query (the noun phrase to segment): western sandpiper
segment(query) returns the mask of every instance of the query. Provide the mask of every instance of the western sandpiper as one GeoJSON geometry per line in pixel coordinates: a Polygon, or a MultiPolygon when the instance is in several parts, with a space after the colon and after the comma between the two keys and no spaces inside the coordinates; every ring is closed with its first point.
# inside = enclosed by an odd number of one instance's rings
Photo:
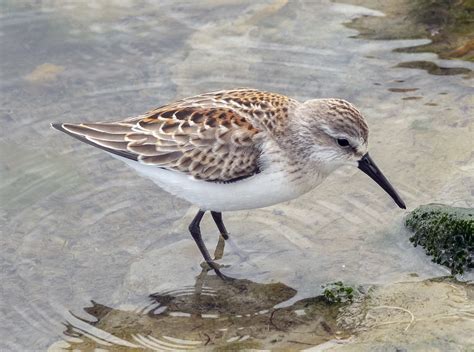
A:
{"type": "Polygon", "coordinates": [[[168,192],[199,207],[198,212],[189,226],[189,230],[204,258],[217,275],[224,277],[210,256],[201,236],[200,223],[205,212],[209,210],[224,240],[229,238],[222,219],[222,212],[264,207],[293,199],[315,188],[334,170],[343,165],[351,165],[357,167],[373,179],[391,196],[398,206],[405,209],[405,204],[368,154],[368,127],[361,113],[349,102],[339,99],[314,99],[302,103],[283,95],[252,89],[243,88],[207,93],[187,98],[157,108],[142,115],[115,122],[53,123],[53,127],[89,144],[104,150],[127,164],[168,192]]]}

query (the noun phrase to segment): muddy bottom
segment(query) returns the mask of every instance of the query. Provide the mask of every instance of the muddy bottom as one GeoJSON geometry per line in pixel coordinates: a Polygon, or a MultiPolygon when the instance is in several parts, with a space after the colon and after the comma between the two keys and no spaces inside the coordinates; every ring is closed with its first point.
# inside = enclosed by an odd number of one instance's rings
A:
{"type": "Polygon", "coordinates": [[[474,31],[474,2],[470,0],[459,1],[453,0],[436,1],[426,0],[390,0],[386,1],[372,0],[344,0],[340,2],[363,6],[383,12],[383,16],[365,16],[354,19],[346,24],[349,28],[353,28],[359,31],[358,38],[365,38],[391,40],[402,38],[410,39],[421,38],[427,38],[430,42],[411,47],[397,49],[403,52],[434,52],[444,59],[460,59],[474,62],[474,40],[472,35],[474,31]]]}
{"type": "Polygon", "coordinates": [[[196,279],[195,285],[174,291],[151,294],[144,306],[112,308],[101,302],[93,302],[86,308],[87,318],[82,313],[67,322],[65,331],[66,339],[52,345],[48,351],[78,350],[94,351],[100,348],[116,351],[136,349],[155,350],[210,350],[214,351],[252,349],[314,350],[369,351],[375,350],[418,351],[434,350],[438,351],[468,350],[474,348],[474,337],[459,332],[472,330],[474,319],[474,286],[459,282],[450,278],[444,278],[361,288],[357,290],[353,300],[342,303],[330,303],[324,295],[297,301],[283,309],[274,306],[295,297],[296,290],[281,283],[260,284],[247,280],[234,279],[226,282],[204,271],[196,279]]]}

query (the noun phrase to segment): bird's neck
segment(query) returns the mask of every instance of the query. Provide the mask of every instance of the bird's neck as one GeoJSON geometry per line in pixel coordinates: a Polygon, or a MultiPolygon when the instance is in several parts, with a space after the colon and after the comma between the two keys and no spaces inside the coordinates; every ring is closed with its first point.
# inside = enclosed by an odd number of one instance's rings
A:
{"type": "Polygon", "coordinates": [[[261,160],[263,169],[270,173],[277,173],[283,175],[290,187],[294,187],[297,194],[300,195],[309,191],[317,186],[329,175],[332,170],[312,160],[302,152],[294,149],[284,143],[279,143],[279,140],[269,140],[266,141],[262,148],[262,153],[261,160]]]}

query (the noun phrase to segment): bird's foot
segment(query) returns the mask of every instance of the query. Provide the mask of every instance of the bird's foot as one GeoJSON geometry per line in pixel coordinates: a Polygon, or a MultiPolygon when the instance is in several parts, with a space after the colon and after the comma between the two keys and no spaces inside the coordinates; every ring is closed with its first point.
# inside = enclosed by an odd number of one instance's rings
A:
{"type": "Polygon", "coordinates": [[[226,232],[224,233],[219,234],[223,237],[223,239],[227,241],[228,239],[229,241],[230,236],[229,238],[229,233],[226,232]]]}
{"type": "Polygon", "coordinates": [[[214,270],[214,271],[218,277],[225,281],[233,281],[234,279],[223,274],[220,270],[220,268],[230,267],[228,266],[230,265],[222,265],[212,261],[208,262],[202,262],[201,265],[202,268],[207,271],[214,270]]]}

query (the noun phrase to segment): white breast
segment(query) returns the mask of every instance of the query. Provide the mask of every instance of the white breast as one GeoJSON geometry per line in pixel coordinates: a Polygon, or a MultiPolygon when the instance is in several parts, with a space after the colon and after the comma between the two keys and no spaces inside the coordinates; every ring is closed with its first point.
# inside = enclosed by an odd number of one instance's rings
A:
{"type": "Polygon", "coordinates": [[[195,179],[185,174],[139,163],[134,161],[113,155],[124,162],[144,176],[150,179],[167,192],[186,200],[203,210],[224,211],[230,211],[259,208],[268,206],[293,199],[312,189],[323,180],[314,174],[309,181],[304,177],[298,177],[291,175],[280,169],[269,167],[262,172],[246,179],[230,183],[221,183],[209,182],[195,179]]]}

